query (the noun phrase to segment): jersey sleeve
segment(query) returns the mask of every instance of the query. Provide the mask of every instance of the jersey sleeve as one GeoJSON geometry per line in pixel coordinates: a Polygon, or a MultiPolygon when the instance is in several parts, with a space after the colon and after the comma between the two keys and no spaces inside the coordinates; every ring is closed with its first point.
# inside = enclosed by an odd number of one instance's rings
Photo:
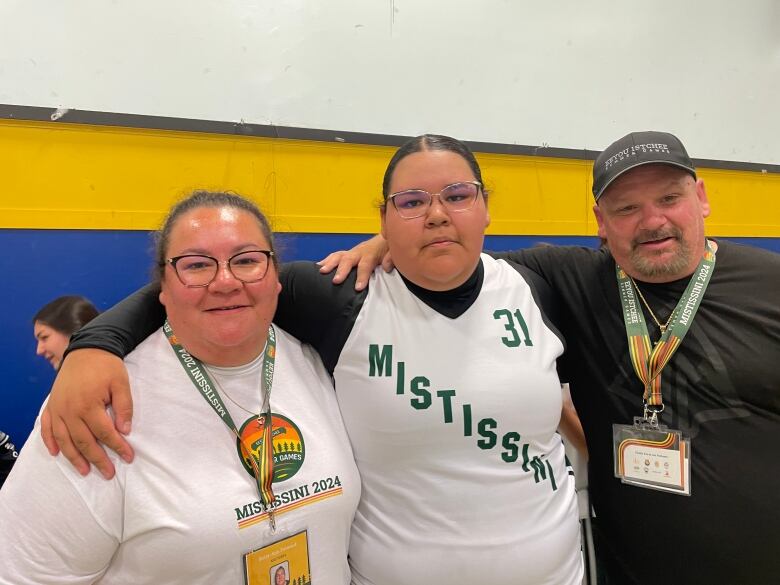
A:
{"type": "Polygon", "coordinates": [[[84,348],[96,348],[105,350],[123,358],[145,339],[161,327],[165,319],[165,311],[159,300],[159,284],[153,283],[140,289],[110,309],[101,314],[73,335],[67,352],[84,348]]]}
{"type": "Polygon", "coordinates": [[[332,373],[367,294],[367,290],[358,293],[354,289],[357,272],[353,270],[343,284],[337,285],[332,284],[332,274],[321,274],[317,265],[311,262],[301,262],[286,264],[280,272],[280,280],[282,287],[274,322],[301,341],[312,345],[319,354],[329,373],[332,373]]]}
{"type": "Polygon", "coordinates": [[[497,260],[503,260],[520,273],[529,285],[535,300],[541,310],[546,323],[561,340],[565,345],[565,341],[561,333],[560,321],[562,318],[560,301],[557,288],[554,283],[552,274],[546,269],[546,265],[555,263],[552,253],[554,247],[546,246],[536,248],[504,252],[485,252],[497,260]]]}
{"type": "MultiPolygon", "coordinates": [[[[564,347],[567,347],[564,333],[567,329],[565,321],[569,318],[566,313],[567,306],[563,294],[567,285],[561,277],[562,273],[573,268],[571,264],[575,248],[559,246],[539,246],[531,248],[505,252],[488,252],[494,258],[504,260],[517,267],[529,283],[545,318],[550,320],[548,324],[564,343],[564,347]]],[[[570,381],[571,355],[566,351],[557,361],[558,374],[562,382],[570,381]]]]}
{"type": "Polygon", "coordinates": [[[551,287],[555,287],[554,280],[554,273],[556,265],[560,266],[562,261],[565,260],[565,251],[564,258],[558,258],[559,253],[565,250],[569,250],[569,247],[546,246],[538,246],[536,247],[503,252],[489,252],[490,255],[497,259],[502,259],[525,267],[542,279],[551,287]]]}
{"type": "Polygon", "coordinates": [[[559,325],[561,317],[560,304],[556,298],[556,292],[548,282],[540,275],[526,266],[517,263],[510,260],[507,263],[520,273],[528,283],[537,305],[539,306],[546,324],[561,340],[565,344],[559,325]]]}

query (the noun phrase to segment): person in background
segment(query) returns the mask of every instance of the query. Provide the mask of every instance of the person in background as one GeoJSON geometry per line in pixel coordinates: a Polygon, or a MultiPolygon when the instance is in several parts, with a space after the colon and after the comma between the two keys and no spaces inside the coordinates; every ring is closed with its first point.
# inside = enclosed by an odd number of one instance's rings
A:
{"type": "Polygon", "coordinates": [[[95,474],[84,479],[61,457],[49,457],[38,432],[31,436],[0,495],[0,583],[18,585],[117,583],[168,585],[226,585],[267,583],[272,558],[284,551],[298,559],[293,578],[331,585],[350,584],[347,552],[349,533],[360,492],[360,480],[329,377],[314,351],[271,323],[280,290],[272,235],[266,217],[248,200],[229,193],[197,192],[173,207],[157,237],[157,274],[167,321],[126,358],[138,409],[134,436],[138,457],[134,465],[123,464],[109,483],[95,474]]]}
{"type": "Polygon", "coordinates": [[[49,362],[56,371],[59,367],[72,334],[81,328],[99,314],[95,306],[83,296],[69,295],[59,297],[48,303],[37,312],[33,318],[33,332],[37,343],[36,354],[41,356],[49,362]]]}
{"type": "MultiPolygon", "coordinates": [[[[38,311],[32,319],[34,336],[37,341],[36,354],[45,358],[56,371],[61,363],[72,334],[81,328],[99,314],[94,305],[84,297],[75,295],[59,297],[48,303],[38,311]]],[[[18,453],[9,436],[0,431],[0,487],[4,483],[18,457],[18,453]]]]}

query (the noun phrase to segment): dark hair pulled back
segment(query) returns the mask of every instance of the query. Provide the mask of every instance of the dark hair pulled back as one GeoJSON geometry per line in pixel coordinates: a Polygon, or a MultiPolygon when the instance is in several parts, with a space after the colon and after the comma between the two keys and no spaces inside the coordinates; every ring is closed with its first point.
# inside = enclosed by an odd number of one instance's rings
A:
{"type": "Polygon", "coordinates": [[[48,303],[37,312],[32,319],[33,323],[40,322],[67,336],[70,336],[98,315],[99,311],[91,302],[82,296],[73,295],[59,297],[48,303]]]}
{"type": "Polygon", "coordinates": [[[468,164],[477,181],[484,184],[479,165],[474,155],[465,143],[448,136],[432,134],[424,134],[411,139],[405,143],[396,151],[388,164],[383,180],[382,191],[384,201],[391,194],[389,190],[393,174],[399,162],[409,155],[417,152],[432,151],[446,151],[454,153],[462,157],[468,164]]]}
{"type": "MultiPolygon", "coordinates": [[[[183,215],[193,210],[203,208],[217,208],[226,207],[246,211],[255,217],[268,244],[271,251],[275,252],[273,233],[268,220],[256,204],[244,197],[235,193],[201,190],[196,190],[171,208],[162,225],[155,235],[156,278],[161,279],[164,273],[171,231],[179,218],[183,215]]],[[[276,254],[272,258],[274,265],[278,267],[276,254]]]]}

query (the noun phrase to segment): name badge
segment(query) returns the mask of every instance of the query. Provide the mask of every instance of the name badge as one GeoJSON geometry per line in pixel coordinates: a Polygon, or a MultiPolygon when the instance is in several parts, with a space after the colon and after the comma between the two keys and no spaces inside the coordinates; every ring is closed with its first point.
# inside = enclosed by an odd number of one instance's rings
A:
{"type": "Polygon", "coordinates": [[[654,426],[646,424],[642,418],[637,418],[634,425],[613,424],[614,474],[624,483],[651,489],[689,496],[691,492],[690,479],[690,441],[678,431],[669,429],[661,425],[654,426]]]}
{"type": "Polygon", "coordinates": [[[243,562],[246,585],[289,585],[301,583],[312,584],[309,562],[307,532],[303,531],[247,553],[243,556],[243,562]]]}

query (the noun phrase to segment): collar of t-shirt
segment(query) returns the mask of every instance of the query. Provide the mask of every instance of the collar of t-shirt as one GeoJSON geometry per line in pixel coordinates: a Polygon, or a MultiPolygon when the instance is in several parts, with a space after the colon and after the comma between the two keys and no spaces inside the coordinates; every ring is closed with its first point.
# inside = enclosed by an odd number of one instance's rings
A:
{"type": "Polygon", "coordinates": [[[456,288],[446,291],[432,291],[419,286],[400,275],[406,286],[414,295],[427,305],[439,313],[449,318],[456,318],[463,314],[476,300],[481,289],[484,277],[484,268],[481,258],[476,269],[466,282],[456,288]]]}

